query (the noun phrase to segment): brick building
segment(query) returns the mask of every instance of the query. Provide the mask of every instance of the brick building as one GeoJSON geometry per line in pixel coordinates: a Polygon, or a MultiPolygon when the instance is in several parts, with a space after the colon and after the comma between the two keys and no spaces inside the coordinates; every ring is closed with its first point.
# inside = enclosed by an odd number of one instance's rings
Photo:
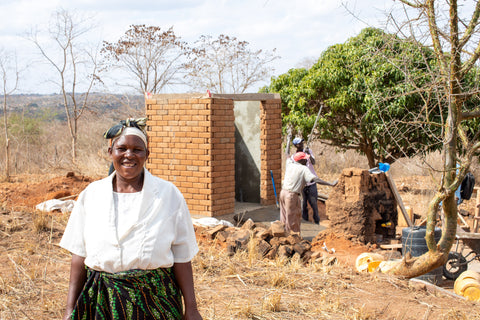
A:
{"type": "Polygon", "coordinates": [[[201,94],[167,94],[154,95],[146,100],[147,127],[149,138],[150,155],[146,166],[152,174],[174,183],[184,195],[191,213],[195,215],[216,216],[234,213],[235,201],[259,203],[263,205],[275,204],[275,197],[270,170],[273,174],[276,190],[280,190],[281,178],[281,145],[282,141],[281,130],[281,101],[278,94],[252,94],[226,95],[214,94],[209,97],[201,94]]]}

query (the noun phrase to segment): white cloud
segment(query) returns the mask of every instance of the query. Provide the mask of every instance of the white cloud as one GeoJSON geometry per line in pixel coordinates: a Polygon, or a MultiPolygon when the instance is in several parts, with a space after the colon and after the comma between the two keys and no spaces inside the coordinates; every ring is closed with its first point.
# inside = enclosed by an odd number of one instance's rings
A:
{"type": "Polygon", "coordinates": [[[0,0],[0,41],[3,47],[17,47],[22,53],[29,54],[35,50],[19,36],[35,26],[46,26],[53,12],[61,6],[70,11],[74,10],[80,14],[87,16],[93,16],[98,26],[95,36],[97,40],[115,41],[124,33],[131,24],[155,25],[166,29],[173,25],[176,34],[191,43],[201,35],[209,35],[216,37],[221,33],[249,42],[252,49],[262,49],[271,50],[277,47],[277,54],[282,58],[276,61],[276,74],[282,73],[293,67],[305,57],[317,57],[330,45],[344,41],[348,38],[357,34],[366,24],[355,18],[344,9],[342,2],[354,13],[369,23],[375,25],[382,18],[380,14],[391,1],[365,0],[225,0],[135,0],[72,0],[68,1],[52,0],[0,0]]]}

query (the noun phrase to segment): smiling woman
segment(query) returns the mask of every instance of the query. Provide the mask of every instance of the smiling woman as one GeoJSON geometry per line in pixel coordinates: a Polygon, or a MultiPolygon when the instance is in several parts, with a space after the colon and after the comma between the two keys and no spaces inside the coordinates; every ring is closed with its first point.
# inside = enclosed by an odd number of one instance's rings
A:
{"type": "Polygon", "coordinates": [[[198,311],[195,296],[191,260],[198,251],[195,235],[188,208],[182,194],[173,184],[151,175],[143,166],[149,154],[146,134],[144,130],[145,119],[127,119],[106,132],[105,137],[110,139],[109,151],[115,171],[108,177],[90,184],[80,195],[68,223],[60,245],[72,253],[70,282],[64,319],[203,319],[198,311]]]}
{"type": "Polygon", "coordinates": [[[111,156],[116,175],[114,179],[113,190],[116,192],[128,193],[141,191],[143,183],[143,168],[149,154],[146,143],[146,139],[144,140],[137,135],[141,133],[140,129],[128,127],[123,132],[121,136],[113,141],[112,145],[108,150],[109,155],[111,156]]]}

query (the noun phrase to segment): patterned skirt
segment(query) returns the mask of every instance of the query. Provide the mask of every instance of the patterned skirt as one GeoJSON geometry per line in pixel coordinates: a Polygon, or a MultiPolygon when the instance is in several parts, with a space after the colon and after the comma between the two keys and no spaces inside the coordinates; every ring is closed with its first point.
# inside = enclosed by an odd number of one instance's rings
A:
{"type": "Polygon", "coordinates": [[[98,271],[87,268],[87,281],[79,297],[71,318],[77,320],[102,320],[107,319],[118,320],[127,319],[131,320],[150,319],[169,319],[176,320],[182,318],[183,308],[181,294],[174,277],[173,268],[160,268],[152,270],[135,270],[112,274],[98,271]]]}

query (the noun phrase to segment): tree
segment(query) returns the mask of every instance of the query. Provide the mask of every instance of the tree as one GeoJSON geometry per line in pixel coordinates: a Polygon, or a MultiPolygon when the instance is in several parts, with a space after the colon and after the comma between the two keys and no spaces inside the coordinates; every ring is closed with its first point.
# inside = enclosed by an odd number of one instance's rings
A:
{"type": "Polygon", "coordinates": [[[172,27],[163,32],[160,27],[155,26],[135,25],[131,25],[122,37],[115,43],[104,41],[102,51],[107,60],[114,66],[118,67],[134,78],[137,84],[133,85],[129,82],[127,85],[134,88],[143,95],[145,92],[152,93],[160,93],[167,85],[178,84],[180,81],[178,75],[184,67],[184,57],[189,54],[189,49],[186,43],[181,41],[180,37],[176,36],[172,27]]]}
{"type": "MultiPolygon", "coordinates": [[[[423,104],[421,95],[417,93],[403,94],[423,87],[431,81],[429,70],[435,65],[435,56],[432,50],[409,39],[403,39],[374,28],[366,28],[357,36],[342,44],[333,45],[323,52],[317,63],[309,69],[292,69],[286,74],[273,79],[266,91],[279,92],[282,98],[284,118],[284,125],[292,125],[303,135],[310,133],[319,109],[323,105],[322,114],[318,121],[317,136],[326,143],[342,150],[353,149],[366,156],[370,167],[375,167],[380,162],[392,163],[399,158],[412,156],[420,152],[426,152],[438,149],[442,146],[431,131],[438,131],[438,126],[416,121],[423,104]]],[[[438,121],[438,110],[430,110],[429,114],[433,121],[438,121]]]]}
{"type": "Polygon", "coordinates": [[[415,277],[442,265],[446,262],[451,247],[454,242],[457,229],[457,205],[454,193],[467,173],[474,158],[478,156],[480,145],[479,139],[480,131],[472,132],[466,122],[480,118],[480,109],[478,105],[479,79],[478,71],[475,67],[478,63],[480,55],[479,27],[480,1],[462,1],[463,8],[458,6],[458,0],[443,2],[431,0],[419,1],[400,0],[407,10],[403,12],[416,11],[416,19],[409,19],[407,24],[395,24],[406,28],[400,32],[409,32],[410,36],[420,40],[425,38],[432,47],[439,65],[433,72],[435,86],[431,86],[424,94],[434,95],[435,99],[425,102],[424,108],[440,108],[446,115],[442,120],[441,134],[443,159],[441,171],[442,175],[437,188],[437,192],[429,203],[427,215],[426,241],[429,251],[422,256],[404,260],[395,268],[391,270],[392,273],[409,277],[415,277]],[[441,238],[437,244],[433,235],[440,203],[444,215],[441,238]]]}
{"type": "Polygon", "coordinates": [[[33,32],[29,35],[29,39],[35,44],[41,55],[55,71],[57,80],[53,80],[63,97],[63,102],[71,138],[71,151],[72,161],[75,162],[77,154],[76,149],[77,144],[79,119],[88,108],[91,102],[90,98],[90,94],[95,85],[102,82],[98,76],[99,66],[98,57],[99,51],[96,47],[90,52],[87,46],[82,43],[82,37],[92,30],[92,25],[88,23],[88,19],[76,19],[78,17],[62,8],[55,12],[51,21],[51,25],[47,33],[49,38],[48,42],[42,42],[38,36],[38,32],[33,32]],[[80,88],[84,90],[82,94],[76,91],[80,88]]]}
{"type": "Polygon", "coordinates": [[[16,59],[16,55],[6,53],[3,49],[0,49],[0,78],[2,87],[3,101],[4,130],[5,136],[5,169],[4,173],[6,181],[9,181],[10,177],[10,146],[8,118],[8,96],[15,92],[17,88],[19,79],[19,71],[16,59]]]}
{"type": "Polygon", "coordinates": [[[230,37],[222,34],[216,40],[209,36],[202,35],[196,42],[195,50],[192,51],[191,58],[187,66],[187,84],[191,86],[194,90],[204,91],[208,89],[213,92],[222,93],[244,93],[255,84],[266,79],[275,70],[269,65],[275,60],[279,58],[275,53],[275,49],[271,51],[258,50],[254,51],[248,48],[249,43],[245,41],[241,41],[234,37],[230,37]]]}

